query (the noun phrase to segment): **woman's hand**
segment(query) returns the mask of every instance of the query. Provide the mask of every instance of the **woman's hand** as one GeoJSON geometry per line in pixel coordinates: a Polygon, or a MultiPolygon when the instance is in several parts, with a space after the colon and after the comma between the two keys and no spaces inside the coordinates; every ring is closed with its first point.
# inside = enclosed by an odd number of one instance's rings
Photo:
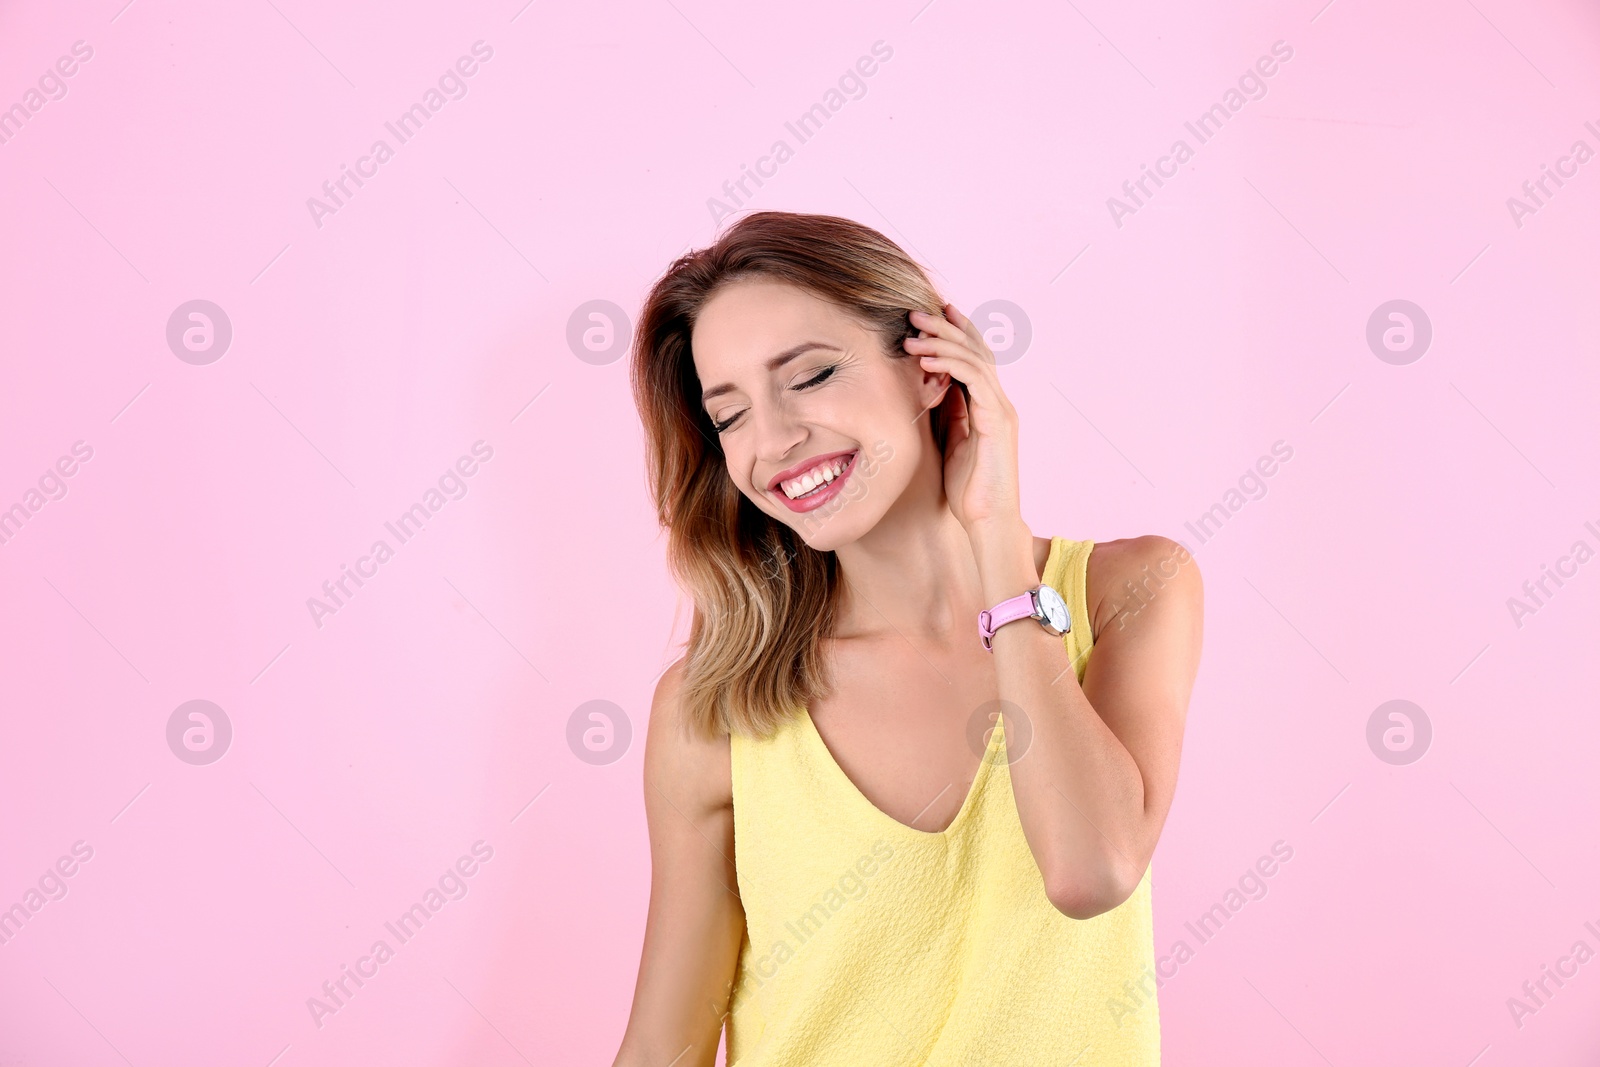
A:
{"type": "Polygon", "coordinates": [[[1000,387],[995,358],[977,327],[952,304],[945,304],[943,318],[912,310],[909,319],[923,336],[905,339],[905,350],[919,356],[922,368],[946,373],[967,386],[970,402],[953,383],[943,402],[951,407],[945,455],[944,485],[951,510],[971,537],[987,528],[1010,529],[1023,527],[1020,505],[1017,412],[1000,387]]]}

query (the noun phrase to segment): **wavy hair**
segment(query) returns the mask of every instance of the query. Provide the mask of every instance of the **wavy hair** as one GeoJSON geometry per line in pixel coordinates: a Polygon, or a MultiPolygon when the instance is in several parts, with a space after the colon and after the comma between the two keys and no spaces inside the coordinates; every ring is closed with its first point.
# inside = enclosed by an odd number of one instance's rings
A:
{"type": "MultiPolygon", "coordinates": [[[[918,332],[907,316],[912,308],[940,316],[944,302],[921,267],[891,240],[863,224],[833,216],[762,210],[740,219],[708,246],[679,256],[653,285],[642,306],[630,356],[630,382],[645,431],[649,485],[660,523],[668,532],[668,566],[694,602],[680,697],[689,727],[704,736],[765,736],[830,689],[821,643],[832,633],[842,584],[835,553],[813,550],[794,530],[762,512],[732,483],[715,429],[700,400],[701,386],[692,359],[691,336],[698,315],[715,292],[732,281],[756,277],[793,284],[839,307],[878,335],[891,358],[910,358],[901,343],[918,332]]],[[[933,441],[942,453],[947,431],[946,407],[941,403],[930,418],[933,441]]]]}

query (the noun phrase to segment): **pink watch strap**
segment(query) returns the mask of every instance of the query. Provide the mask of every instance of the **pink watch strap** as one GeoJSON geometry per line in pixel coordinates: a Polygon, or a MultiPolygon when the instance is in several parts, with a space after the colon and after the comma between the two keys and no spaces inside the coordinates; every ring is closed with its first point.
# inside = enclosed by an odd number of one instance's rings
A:
{"type": "Polygon", "coordinates": [[[990,609],[981,611],[979,617],[979,626],[980,638],[985,649],[992,651],[992,638],[999,627],[1011,622],[1031,617],[1036,613],[1032,589],[1017,596],[1001,602],[990,609]]]}

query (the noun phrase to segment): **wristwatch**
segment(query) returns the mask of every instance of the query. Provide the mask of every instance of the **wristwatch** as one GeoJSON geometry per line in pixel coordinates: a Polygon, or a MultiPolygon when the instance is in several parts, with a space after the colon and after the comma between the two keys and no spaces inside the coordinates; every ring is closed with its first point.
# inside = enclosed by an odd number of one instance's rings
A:
{"type": "Polygon", "coordinates": [[[1008,623],[1029,618],[1036,619],[1047,632],[1060,636],[1070,631],[1071,620],[1067,604],[1058,592],[1049,584],[1042,584],[979,613],[979,634],[984,648],[992,652],[991,640],[998,628],[1008,623]]]}

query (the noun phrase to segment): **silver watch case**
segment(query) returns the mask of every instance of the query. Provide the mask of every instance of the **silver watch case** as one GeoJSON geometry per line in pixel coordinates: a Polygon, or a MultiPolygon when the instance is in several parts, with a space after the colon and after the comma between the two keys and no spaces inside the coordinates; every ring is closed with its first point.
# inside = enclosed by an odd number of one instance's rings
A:
{"type": "Polygon", "coordinates": [[[1059,636],[1070,632],[1071,622],[1070,611],[1063,597],[1051,585],[1043,584],[1031,591],[1034,608],[1033,615],[1047,631],[1059,636]]]}

